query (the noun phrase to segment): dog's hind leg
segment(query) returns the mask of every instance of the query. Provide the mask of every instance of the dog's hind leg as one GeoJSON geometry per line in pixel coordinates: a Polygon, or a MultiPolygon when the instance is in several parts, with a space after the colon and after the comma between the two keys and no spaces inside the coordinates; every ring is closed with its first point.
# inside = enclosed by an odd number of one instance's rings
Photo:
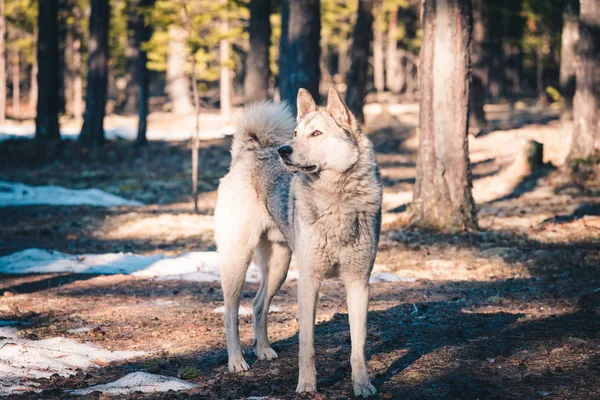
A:
{"type": "Polygon", "coordinates": [[[277,358],[277,354],[271,347],[268,337],[267,324],[269,309],[272,299],[278,291],[286,278],[291,258],[291,251],[286,244],[277,242],[271,242],[267,237],[263,237],[257,248],[257,253],[262,274],[261,284],[258,292],[253,302],[254,324],[254,332],[255,336],[253,346],[256,354],[259,360],[269,360],[277,358]]]}
{"type": "Polygon", "coordinates": [[[246,273],[254,251],[254,246],[249,246],[247,242],[242,245],[237,241],[226,247],[220,245],[219,253],[221,276],[221,283],[223,292],[225,308],[224,315],[224,322],[226,333],[228,357],[228,367],[230,372],[238,372],[247,371],[249,367],[243,356],[240,343],[239,330],[239,317],[238,315],[241,295],[246,276],[246,273]]]}
{"type": "Polygon", "coordinates": [[[369,397],[377,393],[376,388],[370,383],[365,358],[365,345],[367,329],[367,321],[369,289],[369,284],[360,280],[345,280],[347,292],[347,301],[351,339],[351,357],[352,379],[355,396],[369,397]]]}

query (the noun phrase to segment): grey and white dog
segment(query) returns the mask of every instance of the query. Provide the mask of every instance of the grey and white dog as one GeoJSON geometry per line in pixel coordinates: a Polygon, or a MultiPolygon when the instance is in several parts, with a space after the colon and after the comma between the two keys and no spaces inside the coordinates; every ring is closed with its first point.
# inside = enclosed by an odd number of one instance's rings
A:
{"type": "Polygon", "coordinates": [[[253,302],[254,322],[254,351],[260,360],[270,360],[278,356],[269,343],[267,331],[267,316],[271,301],[285,280],[293,251],[300,271],[298,286],[299,318],[300,323],[299,378],[297,392],[316,392],[316,376],[314,342],[314,327],[319,288],[324,279],[340,276],[346,287],[352,349],[351,354],[352,379],[355,394],[364,397],[376,394],[376,388],[370,383],[365,357],[365,346],[370,275],[375,259],[380,231],[382,188],[371,142],[361,130],[356,120],[335,90],[330,89],[326,109],[319,110],[311,95],[302,88],[298,94],[297,126],[287,106],[267,102],[249,106],[241,117],[233,140],[231,169],[220,182],[215,218],[216,234],[225,306],[224,317],[227,341],[229,371],[234,372],[249,370],[240,346],[238,311],[245,276],[255,251],[262,274],[261,285],[253,302]]]}

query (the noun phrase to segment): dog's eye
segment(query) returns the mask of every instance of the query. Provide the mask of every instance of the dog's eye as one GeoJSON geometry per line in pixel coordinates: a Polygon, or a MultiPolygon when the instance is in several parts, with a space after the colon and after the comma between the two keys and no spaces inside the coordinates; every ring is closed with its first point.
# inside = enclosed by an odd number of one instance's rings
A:
{"type": "Polygon", "coordinates": [[[314,137],[319,136],[323,133],[322,132],[317,130],[315,131],[309,136],[314,137]]]}
{"type": "Polygon", "coordinates": [[[294,137],[297,137],[297,132],[295,129],[294,133],[294,137]]]}

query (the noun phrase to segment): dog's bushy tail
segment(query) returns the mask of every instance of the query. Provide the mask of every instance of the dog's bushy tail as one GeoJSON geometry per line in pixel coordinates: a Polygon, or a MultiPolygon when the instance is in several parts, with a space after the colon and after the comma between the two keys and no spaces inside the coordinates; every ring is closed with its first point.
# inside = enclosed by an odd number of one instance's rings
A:
{"type": "Polygon", "coordinates": [[[278,147],[293,138],[293,134],[296,124],[295,119],[288,105],[284,102],[277,104],[270,101],[265,101],[252,104],[246,107],[244,111],[239,117],[236,131],[233,138],[232,151],[232,157],[235,158],[243,152],[272,147],[278,147]]]}

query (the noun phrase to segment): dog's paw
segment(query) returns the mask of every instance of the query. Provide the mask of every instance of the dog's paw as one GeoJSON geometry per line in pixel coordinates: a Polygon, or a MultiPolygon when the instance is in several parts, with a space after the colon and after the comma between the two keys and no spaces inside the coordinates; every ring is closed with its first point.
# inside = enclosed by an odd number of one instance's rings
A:
{"type": "Polygon", "coordinates": [[[362,384],[356,383],[353,384],[355,397],[356,396],[360,396],[364,398],[365,398],[376,395],[377,394],[377,390],[373,385],[368,382],[366,384],[362,384]]]}
{"type": "Polygon", "coordinates": [[[296,390],[297,393],[310,392],[316,392],[316,382],[299,382],[297,387],[296,390]]]}
{"type": "Polygon", "coordinates": [[[251,368],[249,366],[242,355],[240,354],[239,356],[230,358],[228,361],[228,368],[229,372],[236,373],[245,372],[243,371],[247,371],[251,368]]]}
{"type": "Polygon", "coordinates": [[[267,360],[269,361],[278,358],[278,356],[276,352],[269,346],[265,347],[260,347],[262,348],[255,347],[254,349],[255,353],[259,360],[267,360]]]}

